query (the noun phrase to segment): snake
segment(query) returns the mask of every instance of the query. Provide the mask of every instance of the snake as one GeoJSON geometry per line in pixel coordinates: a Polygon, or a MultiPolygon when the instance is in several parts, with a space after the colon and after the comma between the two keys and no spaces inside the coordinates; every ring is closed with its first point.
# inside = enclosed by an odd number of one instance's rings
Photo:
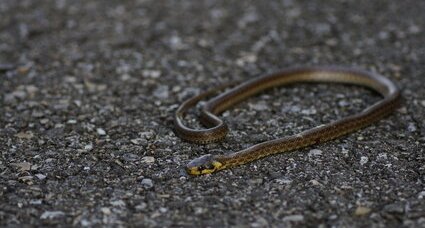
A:
{"type": "Polygon", "coordinates": [[[205,144],[217,142],[224,139],[229,131],[227,124],[217,116],[224,112],[224,111],[248,98],[271,88],[296,83],[338,83],[355,85],[365,87],[380,94],[383,98],[359,112],[329,123],[320,125],[296,134],[259,143],[235,152],[220,155],[206,154],[192,160],[185,167],[188,174],[195,175],[210,174],[222,170],[249,163],[276,154],[295,150],[332,140],[368,126],[380,120],[395,111],[401,105],[401,93],[399,88],[390,80],[380,74],[353,67],[335,66],[306,66],[288,68],[275,73],[267,74],[247,80],[241,83],[229,83],[218,86],[190,98],[183,102],[176,110],[174,116],[175,134],[186,141],[198,144],[205,144]],[[183,120],[189,109],[195,107],[198,102],[211,96],[219,91],[226,89],[230,87],[220,94],[206,101],[199,115],[200,123],[206,128],[198,129],[190,128],[185,125],[183,120]]]}

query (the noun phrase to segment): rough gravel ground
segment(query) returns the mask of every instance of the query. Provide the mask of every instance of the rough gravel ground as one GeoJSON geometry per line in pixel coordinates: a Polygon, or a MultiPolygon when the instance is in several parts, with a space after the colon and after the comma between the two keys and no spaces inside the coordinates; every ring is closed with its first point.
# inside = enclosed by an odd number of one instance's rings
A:
{"type": "MultiPolygon", "coordinates": [[[[425,121],[425,64],[425,1],[284,0],[280,1],[185,1],[140,0],[136,1],[91,1],[85,0],[29,1],[1,0],[0,8],[0,225],[14,227],[25,225],[44,226],[124,226],[133,225],[146,227],[185,226],[283,227],[287,226],[334,227],[368,226],[377,227],[425,227],[425,121]],[[272,157],[247,165],[211,175],[193,178],[186,175],[182,168],[190,160],[202,154],[231,152],[262,141],[293,134],[359,111],[378,100],[379,96],[363,88],[340,85],[298,85],[274,89],[234,107],[222,115],[232,130],[225,142],[204,146],[195,145],[181,141],[173,132],[172,116],[178,104],[192,95],[224,82],[247,79],[290,66],[326,64],[356,66],[387,75],[403,89],[404,105],[393,115],[368,128],[331,142],[272,157]]],[[[185,120],[192,126],[199,126],[193,114],[185,120]]]]}

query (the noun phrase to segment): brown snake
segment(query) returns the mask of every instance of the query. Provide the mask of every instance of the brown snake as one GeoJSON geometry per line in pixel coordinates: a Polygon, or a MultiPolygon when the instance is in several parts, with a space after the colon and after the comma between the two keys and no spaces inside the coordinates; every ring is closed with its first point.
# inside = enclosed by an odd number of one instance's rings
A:
{"type": "Polygon", "coordinates": [[[181,122],[186,111],[197,104],[197,102],[230,85],[221,86],[186,100],[176,111],[174,118],[176,134],[183,139],[194,143],[203,144],[219,141],[225,137],[228,132],[228,127],[217,115],[245,99],[269,88],[293,83],[318,82],[353,84],[367,87],[381,94],[384,98],[359,113],[349,116],[333,122],[306,130],[298,134],[263,142],[233,153],[222,155],[215,155],[207,154],[193,160],[187,164],[186,169],[189,174],[195,175],[206,174],[254,161],[264,157],[305,147],[322,142],[328,141],[365,127],[381,119],[392,112],[399,106],[401,99],[400,91],[394,83],[385,77],[378,74],[352,68],[330,67],[304,67],[294,68],[252,79],[241,84],[213,98],[206,103],[201,113],[200,120],[207,129],[196,130],[187,127],[181,122]]]}

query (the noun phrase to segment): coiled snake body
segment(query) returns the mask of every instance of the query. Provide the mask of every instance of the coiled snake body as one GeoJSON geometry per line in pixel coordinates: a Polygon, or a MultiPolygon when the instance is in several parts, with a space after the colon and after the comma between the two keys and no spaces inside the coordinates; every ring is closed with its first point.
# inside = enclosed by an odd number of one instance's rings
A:
{"type": "Polygon", "coordinates": [[[234,105],[253,95],[272,87],[302,82],[315,83],[340,83],[364,86],[377,92],[383,96],[381,100],[370,106],[361,112],[324,125],[321,125],[294,135],[263,142],[233,153],[222,155],[215,155],[207,154],[193,160],[187,164],[186,169],[189,174],[195,175],[206,174],[254,161],[264,157],[305,147],[322,142],[328,141],[365,127],[381,119],[392,112],[399,106],[401,98],[400,92],[396,85],[385,77],[378,74],[352,68],[332,67],[300,67],[286,70],[276,73],[255,78],[245,82],[213,98],[206,103],[200,115],[201,122],[207,129],[194,129],[186,127],[182,121],[185,112],[199,101],[224,88],[228,85],[218,87],[186,100],[176,111],[174,118],[176,134],[183,139],[194,143],[203,144],[219,141],[225,137],[228,132],[228,127],[217,115],[234,105]]]}

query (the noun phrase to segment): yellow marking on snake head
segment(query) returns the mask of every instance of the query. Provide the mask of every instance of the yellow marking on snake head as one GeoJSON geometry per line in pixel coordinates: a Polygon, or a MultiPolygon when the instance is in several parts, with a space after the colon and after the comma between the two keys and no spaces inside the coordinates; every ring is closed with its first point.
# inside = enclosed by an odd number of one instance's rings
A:
{"type": "Polygon", "coordinates": [[[215,160],[214,156],[210,154],[207,154],[195,159],[188,163],[186,167],[187,172],[191,175],[195,175],[210,174],[220,169],[223,165],[222,163],[215,160]]]}

